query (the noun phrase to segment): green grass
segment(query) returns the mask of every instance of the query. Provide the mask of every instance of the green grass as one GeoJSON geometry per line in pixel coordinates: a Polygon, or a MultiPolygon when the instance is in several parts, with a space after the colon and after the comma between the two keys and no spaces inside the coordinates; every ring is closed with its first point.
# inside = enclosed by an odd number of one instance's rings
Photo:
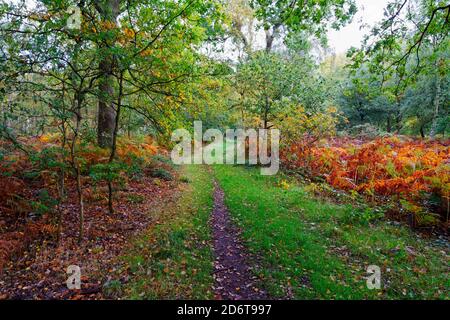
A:
{"type": "Polygon", "coordinates": [[[255,271],[262,279],[262,283],[272,296],[304,299],[447,299],[449,284],[448,269],[448,249],[434,246],[404,226],[395,226],[381,220],[369,222],[365,214],[349,205],[335,205],[310,196],[302,187],[294,183],[287,190],[279,187],[279,177],[265,177],[260,175],[258,170],[249,168],[228,166],[214,166],[215,175],[224,190],[226,196],[225,200],[234,220],[243,230],[243,236],[250,251],[261,258],[261,267],[255,271]],[[366,284],[366,270],[369,265],[379,265],[382,271],[382,290],[368,290],[366,284]]]}
{"type": "Polygon", "coordinates": [[[149,213],[159,222],[154,227],[147,231],[145,235],[136,240],[132,249],[124,258],[129,268],[131,281],[125,286],[125,297],[132,299],[209,299],[214,296],[211,290],[212,282],[213,258],[210,243],[210,232],[208,222],[213,203],[212,194],[213,188],[211,174],[206,171],[204,167],[196,166],[188,166],[183,169],[183,175],[188,183],[179,184],[181,189],[170,201],[165,201],[149,213]]]}
{"type": "Polygon", "coordinates": [[[213,258],[208,220],[213,206],[213,177],[218,180],[225,193],[225,200],[233,219],[243,230],[242,236],[248,248],[258,259],[255,272],[262,280],[262,284],[274,298],[317,299],[447,299],[449,286],[448,248],[434,244],[403,226],[394,225],[382,220],[371,220],[371,214],[350,205],[338,205],[313,197],[303,186],[291,181],[289,186],[279,182],[285,178],[281,174],[274,177],[262,177],[258,169],[240,166],[213,166],[213,171],[204,166],[187,166],[182,169],[182,183],[171,199],[165,199],[149,213],[156,220],[152,228],[136,240],[132,248],[124,258],[130,273],[130,280],[121,290],[126,298],[137,299],[213,299],[212,285],[213,258]],[[369,290],[366,285],[367,269],[368,265],[379,265],[382,271],[382,290],[369,290]]]}

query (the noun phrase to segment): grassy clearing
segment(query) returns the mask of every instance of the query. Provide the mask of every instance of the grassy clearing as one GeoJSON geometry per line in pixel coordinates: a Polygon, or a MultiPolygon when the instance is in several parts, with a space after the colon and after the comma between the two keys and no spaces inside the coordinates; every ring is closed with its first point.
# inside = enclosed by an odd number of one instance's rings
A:
{"type": "Polygon", "coordinates": [[[211,177],[204,167],[196,166],[189,166],[184,168],[181,190],[175,195],[173,200],[154,209],[150,214],[158,220],[157,224],[153,227],[142,237],[137,240],[128,255],[124,257],[129,267],[131,280],[125,288],[126,298],[137,299],[210,299],[213,295],[211,288],[213,281],[212,275],[213,263],[212,252],[210,246],[210,232],[208,222],[213,203],[212,193],[213,189],[211,177]]]}
{"type": "Polygon", "coordinates": [[[265,177],[260,175],[258,170],[242,167],[214,166],[215,174],[226,195],[226,203],[235,221],[244,230],[243,235],[249,249],[261,257],[261,268],[256,271],[263,280],[264,286],[275,297],[289,297],[299,299],[442,299],[448,298],[449,280],[448,249],[436,246],[418,236],[405,227],[390,224],[385,221],[370,221],[365,214],[350,206],[337,205],[321,201],[312,197],[300,186],[293,184],[288,187],[280,181],[280,177],[265,177]],[[366,270],[369,265],[379,265],[382,271],[382,290],[368,290],[366,286],[366,270]]]}

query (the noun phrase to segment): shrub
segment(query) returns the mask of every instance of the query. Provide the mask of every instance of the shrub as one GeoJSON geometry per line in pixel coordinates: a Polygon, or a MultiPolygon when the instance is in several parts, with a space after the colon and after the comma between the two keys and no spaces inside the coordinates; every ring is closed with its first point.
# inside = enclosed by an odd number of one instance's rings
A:
{"type": "Polygon", "coordinates": [[[190,183],[191,181],[188,177],[184,176],[180,177],[180,182],[185,183],[190,183]]]}
{"type": "Polygon", "coordinates": [[[396,137],[390,137],[367,141],[351,138],[336,138],[319,141],[312,146],[306,147],[304,142],[294,143],[281,151],[281,159],[284,166],[290,170],[298,170],[312,177],[322,177],[334,188],[352,192],[357,192],[366,197],[384,203],[387,199],[402,200],[402,205],[397,212],[414,213],[417,225],[430,225],[438,221],[433,213],[439,213],[443,219],[448,221],[450,185],[450,153],[449,142],[414,140],[396,137]],[[414,211],[410,208],[421,208],[414,211]]]}
{"type": "Polygon", "coordinates": [[[173,178],[172,174],[168,171],[162,168],[156,168],[151,171],[151,176],[155,178],[159,178],[168,181],[172,181],[173,179],[173,178]]]}

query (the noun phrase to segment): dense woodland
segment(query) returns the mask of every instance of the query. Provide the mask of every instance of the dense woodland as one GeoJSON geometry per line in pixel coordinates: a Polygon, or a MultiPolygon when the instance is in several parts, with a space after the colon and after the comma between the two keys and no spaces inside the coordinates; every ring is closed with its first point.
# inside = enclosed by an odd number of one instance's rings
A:
{"type": "MultiPolygon", "coordinates": [[[[417,267],[418,274],[426,276],[440,275],[432,290],[414,291],[414,297],[445,298],[445,259],[448,255],[447,233],[449,224],[450,200],[450,71],[450,3],[440,0],[390,0],[379,23],[366,28],[367,34],[360,47],[351,48],[346,54],[336,54],[328,47],[326,30],[339,29],[351,22],[358,8],[354,0],[79,0],[0,1],[0,271],[0,298],[117,298],[123,296],[138,298],[213,298],[213,293],[181,286],[176,290],[167,285],[122,288],[139,269],[132,258],[127,267],[115,260],[129,244],[129,239],[161,223],[161,231],[172,228],[163,224],[180,214],[176,209],[168,215],[153,216],[146,213],[175,201],[186,185],[208,194],[207,183],[197,184],[192,176],[170,162],[171,134],[177,128],[193,129],[193,121],[203,121],[203,128],[275,128],[281,130],[281,173],[274,185],[287,194],[299,183],[314,199],[357,208],[345,223],[361,224],[394,223],[395,228],[410,228],[415,236],[443,242],[444,257],[420,255],[435,267],[417,267]],[[87,286],[79,293],[61,290],[67,265],[84,259],[103,261],[89,267],[87,286]],[[36,285],[36,274],[46,281],[36,285]],[[120,279],[102,274],[106,270],[120,279]]],[[[275,296],[335,298],[353,298],[338,289],[315,296],[286,289],[281,293],[268,285],[268,292],[275,296]]],[[[186,259],[194,279],[207,266],[186,259]]],[[[228,175],[219,168],[216,174],[227,198],[228,175]]],[[[162,252],[157,232],[146,251],[162,252]]],[[[151,265],[162,274],[170,274],[167,266],[151,265]]],[[[383,297],[404,297],[402,288],[383,297]]],[[[294,263],[282,259],[274,264],[294,263]]],[[[362,292],[360,297],[378,298],[362,292]]],[[[207,283],[208,275],[196,282],[207,283]]],[[[174,247],[178,240],[169,237],[174,247]]]]}

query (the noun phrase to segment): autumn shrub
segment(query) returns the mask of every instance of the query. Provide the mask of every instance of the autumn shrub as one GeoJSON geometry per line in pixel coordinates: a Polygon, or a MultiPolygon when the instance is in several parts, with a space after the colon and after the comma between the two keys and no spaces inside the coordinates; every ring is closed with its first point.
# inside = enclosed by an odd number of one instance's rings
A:
{"type": "MultiPolygon", "coordinates": [[[[125,137],[118,137],[117,140],[117,151],[116,149],[117,158],[124,162],[129,164],[139,158],[146,162],[150,161],[152,157],[158,153],[158,148],[150,135],[139,139],[132,139],[125,137]]],[[[88,168],[94,164],[101,163],[105,163],[109,161],[110,151],[108,148],[101,148],[85,139],[82,143],[77,143],[76,149],[77,155],[80,159],[84,159],[85,163],[88,168]]],[[[38,140],[34,145],[39,149],[43,147],[57,149],[60,144],[62,139],[61,134],[51,133],[40,136],[38,140]]],[[[69,148],[71,142],[69,138],[66,148],[69,148]]],[[[68,155],[68,150],[65,150],[67,157],[68,155]]]]}
{"type": "Polygon", "coordinates": [[[127,169],[127,165],[122,162],[115,162],[117,161],[109,163],[101,163],[91,166],[90,171],[90,176],[94,183],[105,182],[118,183],[116,184],[122,185],[126,182],[125,173],[127,169]]]}
{"type": "Polygon", "coordinates": [[[1,145],[0,178],[0,271],[11,258],[21,252],[32,242],[39,238],[53,237],[57,229],[52,223],[51,214],[57,202],[46,186],[49,182],[51,175],[46,174],[53,169],[52,161],[57,161],[48,153],[32,149],[28,155],[11,148],[3,141],[1,145]]]}
{"type": "Polygon", "coordinates": [[[173,180],[173,178],[172,174],[168,171],[162,168],[156,168],[151,171],[151,176],[155,178],[159,178],[164,180],[169,181],[173,180]]]}
{"type": "Polygon", "coordinates": [[[142,139],[142,141],[138,140],[134,140],[124,137],[118,138],[117,149],[117,153],[120,158],[122,158],[126,163],[128,158],[133,155],[134,156],[139,157],[148,161],[155,155],[158,153],[158,148],[153,140],[150,136],[147,136],[142,139]]]}
{"type": "Polygon", "coordinates": [[[16,177],[12,177],[7,175],[0,175],[0,211],[2,215],[25,211],[26,204],[22,201],[23,197],[22,197],[25,186],[24,182],[16,177]]]}
{"type": "Polygon", "coordinates": [[[356,125],[350,128],[348,131],[351,135],[359,138],[366,139],[374,139],[382,136],[385,135],[379,128],[369,123],[367,123],[360,125],[356,125]]]}
{"type": "Polygon", "coordinates": [[[29,198],[27,194],[28,187],[26,181],[24,180],[23,173],[29,170],[29,166],[26,166],[23,157],[9,149],[4,142],[2,144],[0,162],[0,219],[11,219],[15,220],[20,216],[26,213],[30,210],[30,205],[29,198]]]}
{"type": "Polygon", "coordinates": [[[449,165],[450,157],[449,142],[415,140],[402,137],[388,137],[368,141],[349,138],[332,138],[319,141],[310,146],[306,147],[307,142],[300,141],[292,144],[282,150],[281,159],[286,168],[300,171],[312,177],[320,177],[334,188],[349,191],[357,192],[370,200],[381,202],[391,199],[398,201],[398,212],[414,215],[416,224],[421,226],[434,225],[438,222],[438,217],[447,222],[449,217],[450,169],[449,165]]]}
{"type": "Polygon", "coordinates": [[[180,177],[179,181],[183,183],[191,183],[191,181],[188,177],[184,176],[180,177]]]}
{"type": "Polygon", "coordinates": [[[49,145],[44,147],[39,151],[31,153],[30,158],[31,165],[30,171],[26,172],[27,176],[31,178],[40,178],[44,180],[48,184],[52,183],[56,178],[58,174],[62,170],[67,170],[68,166],[67,161],[64,159],[68,157],[68,151],[55,145],[49,145]]]}
{"type": "Polygon", "coordinates": [[[57,199],[50,194],[48,190],[44,188],[37,191],[37,197],[36,201],[32,201],[30,202],[33,209],[33,212],[34,216],[40,217],[41,216],[47,213],[48,213],[52,212],[53,208],[58,204],[58,199],[57,199]]]}
{"type": "Polygon", "coordinates": [[[297,106],[291,107],[287,106],[277,119],[275,124],[276,128],[280,130],[281,134],[281,141],[282,145],[289,145],[301,140],[312,143],[324,137],[334,136],[337,124],[342,120],[340,113],[333,106],[321,112],[314,112],[308,111],[302,106],[297,106]]]}
{"type": "Polygon", "coordinates": [[[171,160],[167,155],[159,154],[152,157],[151,160],[146,167],[145,172],[146,175],[157,179],[161,179],[167,181],[172,181],[174,178],[173,174],[175,166],[171,160]]]}
{"type": "Polygon", "coordinates": [[[174,166],[174,165],[170,158],[161,154],[158,154],[152,157],[152,162],[155,164],[161,164],[167,167],[173,168],[174,166]]]}

